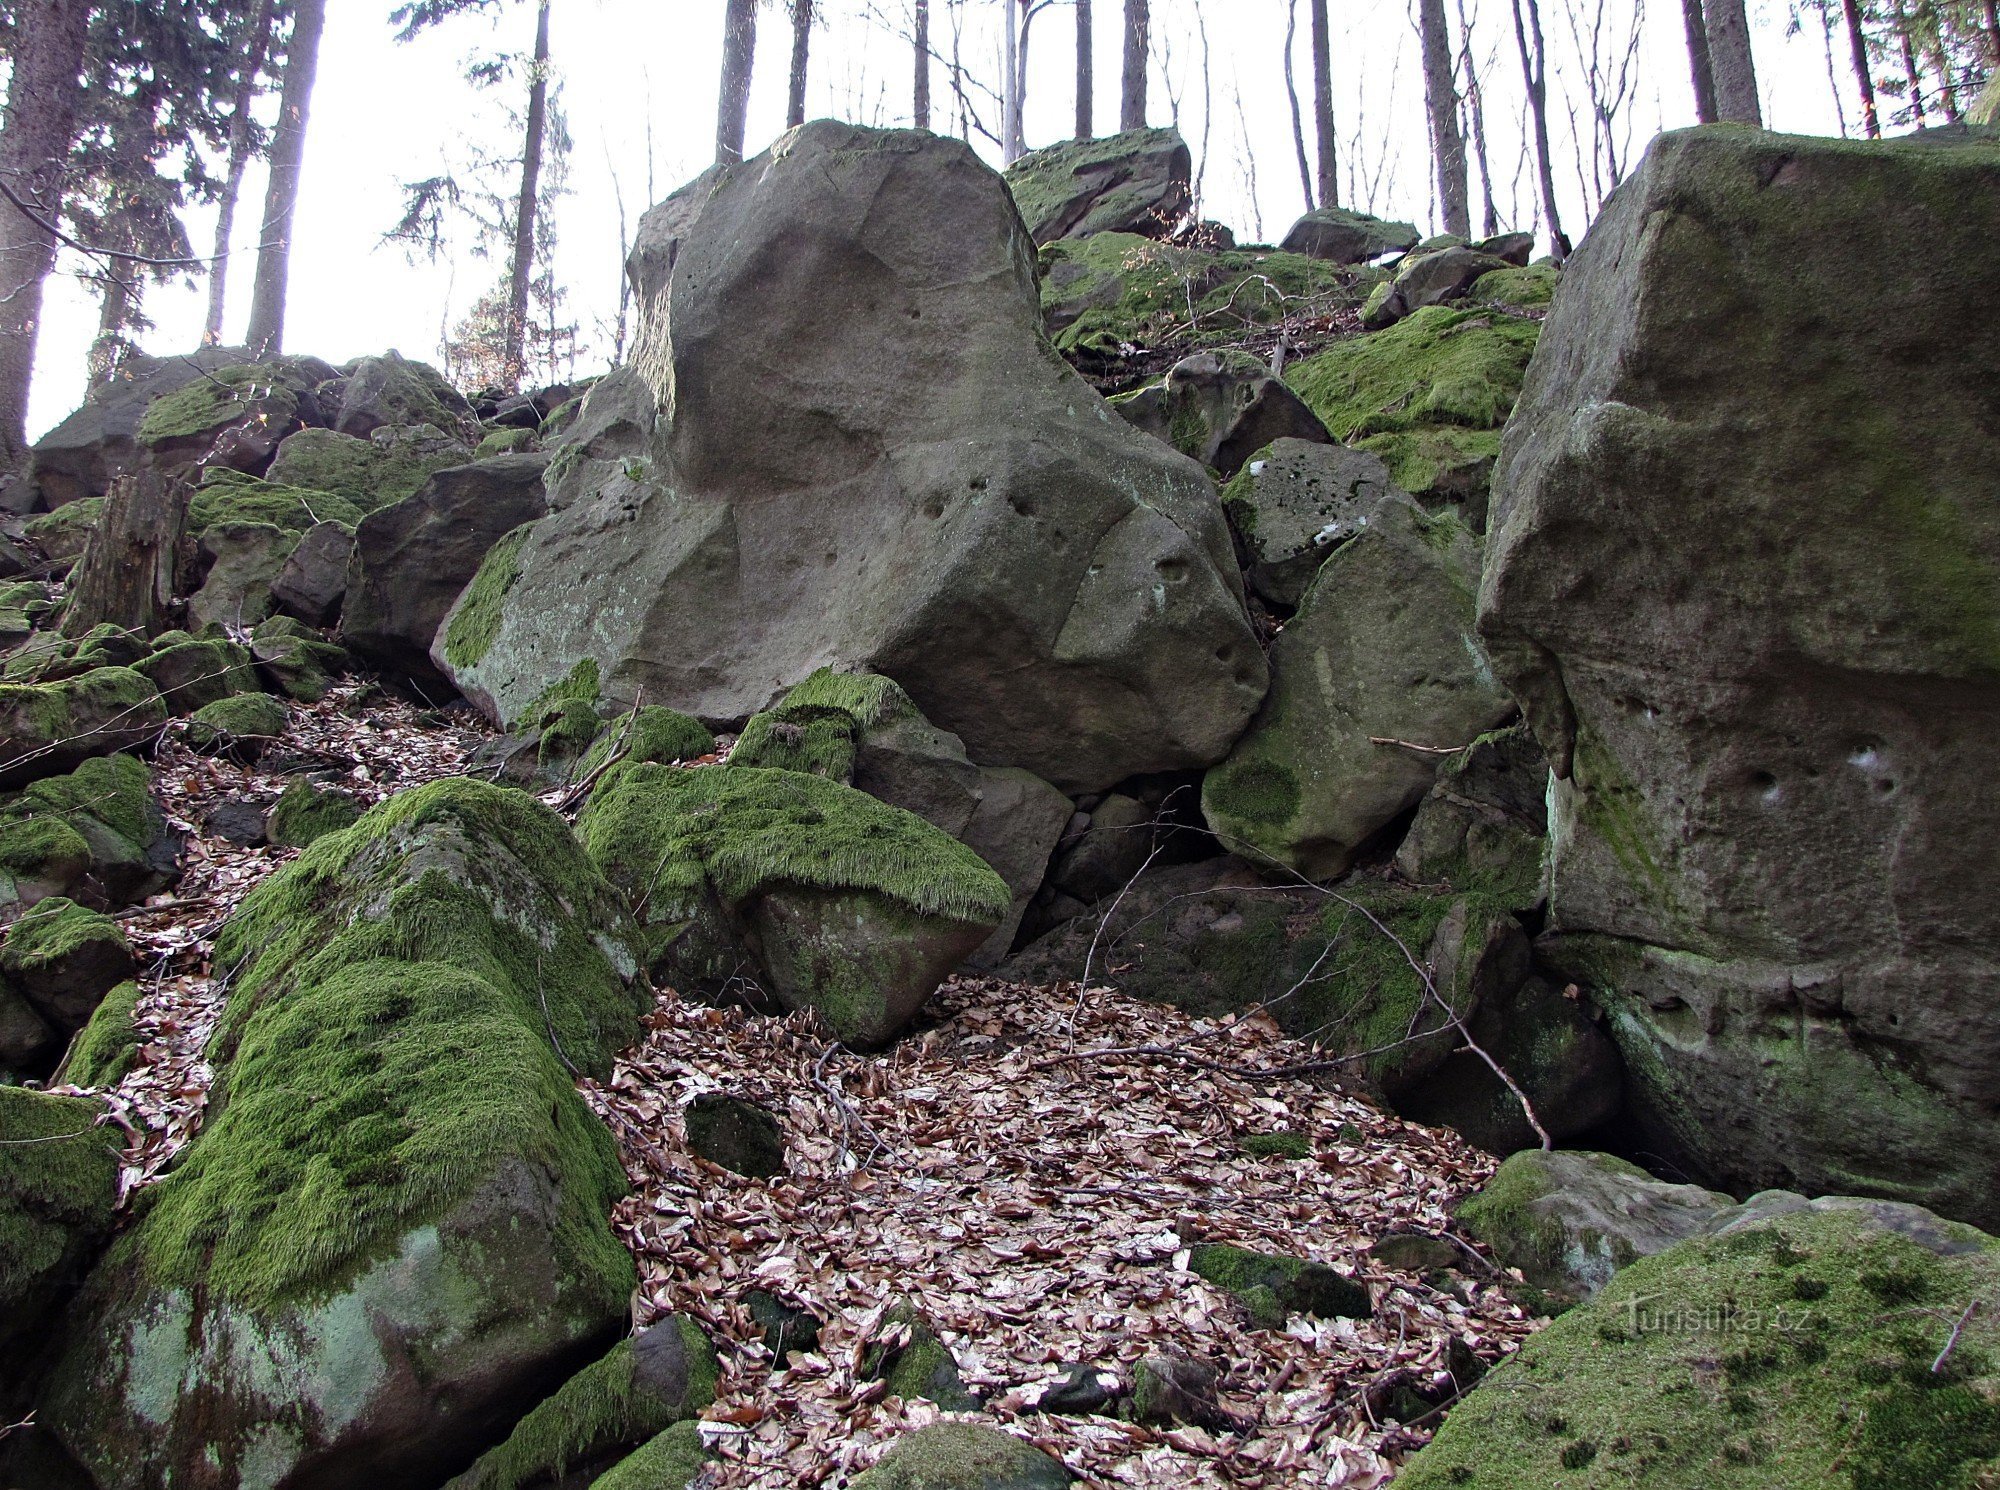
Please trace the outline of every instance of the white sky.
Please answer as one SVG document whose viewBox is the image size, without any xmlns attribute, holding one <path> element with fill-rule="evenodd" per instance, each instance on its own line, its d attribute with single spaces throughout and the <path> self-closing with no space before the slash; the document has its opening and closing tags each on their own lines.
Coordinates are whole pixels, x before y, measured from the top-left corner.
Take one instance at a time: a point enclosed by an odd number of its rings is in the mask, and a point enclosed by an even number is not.
<svg viewBox="0 0 2000 1490">
<path fill-rule="evenodd" d="M 379 242 L 400 211 L 399 181 L 428 175 L 473 137 L 495 155 L 519 149 L 494 100 L 462 82 L 462 60 L 475 49 L 529 49 L 534 21 L 530 0 L 516 0 L 496 21 L 460 20 L 407 47 L 392 43 L 387 0 L 329 0 L 292 262 L 286 349 L 340 360 L 389 348 L 436 361 L 440 332 L 495 278 L 497 264 L 461 256 L 455 265 L 412 266 L 398 247 Z M 616 306 L 621 258 L 614 172 L 632 222 L 647 204 L 647 125 L 651 121 L 655 197 L 695 175 L 711 158 L 723 0 L 556 0 L 551 52 L 574 140 L 569 197 L 558 207 L 559 263 L 574 316 L 597 346 L 579 361 L 579 374 L 602 369 Z M 1197 154 L 1206 214 L 1232 225 L 1244 241 L 1279 238 L 1303 207 L 1280 68 L 1286 0 L 1155 0 L 1151 123 L 1170 123 L 1177 94 L 1181 127 Z M 1344 194 L 1349 204 L 1435 226 L 1415 34 L 1405 0 L 1332 0 L 1336 122 L 1343 153 L 1364 164 L 1373 184 Z M 863 14 L 871 0 L 819 0 L 827 19 L 815 39 L 807 112 L 885 126 L 908 122 L 911 64 L 907 43 Z M 1502 227 L 1533 224 L 1531 176 L 1522 148 L 1523 93 L 1506 0 L 1467 0 L 1486 91 L 1486 121 Z M 1817 27 L 1787 38 L 1785 0 L 1750 0 L 1767 124 L 1803 134 L 1838 131 L 1823 39 Z M 34 434 L 58 422 L 81 399 L 97 308 L 80 281 L 59 274 L 50 282 L 28 425 Z M 1678 0 L 1649 0 L 1640 19 L 1629 157 L 1659 128 L 1693 121 Z M 1552 60 L 1551 103 L 1566 228 L 1578 237 L 1587 191 L 1573 169 L 1563 97 L 1583 98 L 1569 9 L 1602 4 L 1608 32 L 1629 32 L 1637 0 L 1542 0 Z M 1062 3 L 1034 22 L 1026 129 L 1031 147 L 1065 137 L 1072 119 L 1073 13 Z M 761 24 L 748 144 L 758 150 L 781 130 L 790 34 L 782 7 L 769 8 Z M 184 351 L 198 340 L 206 288 L 153 287 L 148 352 Z M 1120 0 L 1096 0 L 1096 117 L 1100 133 L 1117 123 Z M 997 80 L 999 0 L 969 0 L 964 60 L 973 73 Z M 251 256 L 234 262 L 225 340 L 239 339 L 247 316 Z M 243 244 L 255 243 L 264 182 L 253 169 L 238 217 Z M 933 75 L 933 128 L 956 128 L 943 67 Z M 933 46 L 950 51 L 946 0 L 933 0 Z M 1213 111 L 1204 111 L 1200 23 L 1206 23 Z M 1302 90 L 1310 71 L 1301 3 L 1296 66 Z M 1838 68 L 1851 129 L 1856 112 L 1851 74 Z M 873 0 L 871 6 L 901 21 L 908 0 Z M 213 222 L 192 223 L 197 252 L 207 252 Z M 1257 188 L 1253 199 L 1244 165 L 1246 128 Z"/>
</svg>

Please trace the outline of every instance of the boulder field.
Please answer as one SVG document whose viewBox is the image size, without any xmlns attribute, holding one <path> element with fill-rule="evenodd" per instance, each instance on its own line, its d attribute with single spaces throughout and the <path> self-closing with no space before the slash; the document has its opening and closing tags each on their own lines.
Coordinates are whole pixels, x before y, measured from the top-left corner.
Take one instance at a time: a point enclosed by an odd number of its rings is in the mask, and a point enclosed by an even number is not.
<svg viewBox="0 0 2000 1490">
<path fill-rule="evenodd" d="M 1560 1317 L 1437 1421 L 1486 1366 L 1460 1353 L 1369 1388 L 1413 1485 L 1983 1485 L 2000 1469 L 1991 1301 L 2000 1220 L 2000 136 L 1979 127 L 1853 144 L 1714 127 L 1661 136 L 1565 265 L 1530 263 L 1526 236 L 1420 242 L 1411 225 L 1313 212 L 1276 248 L 1188 222 L 1187 150 L 1168 130 L 1037 151 L 1002 177 L 961 142 L 822 121 L 703 175 L 644 217 L 628 267 L 641 319 L 631 363 L 582 385 L 474 403 L 394 352 L 335 367 L 308 356 L 136 362 L 40 445 L 0 522 L 0 1409 L 33 1413 L 68 1488 L 680 1485 L 702 1472 L 717 1426 L 691 1420 L 742 1365 L 690 1314 L 634 1329 L 622 1151 L 594 1087 L 677 1009 L 811 1017 L 820 1072 L 838 1053 L 909 1050 L 956 972 L 989 994 L 1077 999 L 1092 984 L 1309 1047 L 1302 1070 L 1512 1156 L 1439 1230 L 1398 1233 L 1381 1264 L 1508 1289 L 1524 1310 Z M 267 848 L 269 873 L 211 926 L 219 1003 L 198 1041 L 207 1088 L 197 1137 L 130 1195 L 107 1139 L 148 1053 L 150 993 L 126 914 L 208 851 L 161 808 L 162 772 L 269 773 L 263 803 L 220 803 L 201 832 Z M 429 783 L 390 796 L 300 743 L 300 711 L 366 711 L 357 666 L 436 727 L 484 714 L 482 744 Z M 1386 1296 L 1296 1257 L 1194 1242 L 1192 1222 L 1149 1242 L 1224 1292 L 1258 1328 L 1369 1319 Z M 1040 1449 L 971 1421 L 928 1423 L 850 1481 L 857 1486 L 1060 1486 L 1070 1471 Z M 1128 1361 L 1122 1377 L 1079 1366 L 1058 1399 L 1223 1437 L 1222 1377 L 1207 1363 Z M 986 1384 L 961 1377 L 942 1330 L 911 1303 L 885 1315 L 894 1343 L 849 1361 L 864 1391 L 980 1412 Z M 790 1184 L 780 1101 L 691 1092 L 688 1162 Z M 756 1317 L 798 1351 L 821 1325 L 774 1291 Z M 1292 348 L 1288 305 L 1350 330 Z M 1257 1134 L 1272 1161 L 1315 1157 L 1296 1133 Z"/>
</svg>

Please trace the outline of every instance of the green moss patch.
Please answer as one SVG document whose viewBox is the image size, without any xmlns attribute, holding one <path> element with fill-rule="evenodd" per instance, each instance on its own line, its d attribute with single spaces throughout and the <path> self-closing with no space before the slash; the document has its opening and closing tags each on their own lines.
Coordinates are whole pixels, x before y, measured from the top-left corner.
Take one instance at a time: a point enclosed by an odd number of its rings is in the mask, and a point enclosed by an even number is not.
<svg viewBox="0 0 2000 1490">
<path fill-rule="evenodd" d="M 47 1304 L 54 1289 L 72 1282 L 98 1238 L 109 1230 L 117 1189 L 120 1145 L 114 1132 L 96 1124 L 105 1108 L 97 1101 L 0 1086 L 0 1133 L 9 1141 L 0 1147 L 0 1338 L 11 1334 L 33 1307 Z"/>
<path fill-rule="evenodd" d="M 0 872 L 12 880 L 31 880 L 46 884 L 67 885 L 87 871 L 90 861 L 90 845 L 68 822 L 53 816 L 38 816 L 30 818 L 0 818 Z"/>
<path fill-rule="evenodd" d="M 131 845 L 144 846 L 157 835 L 160 816 L 150 797 L 151 777 L 144 763 L 131 755 L 115 755 L 85 761 L 67 776 L 48 777 L 29 785 L 7 810 L 10 814 L 60 820 L 90 839 L 93 824 L 101 825 Z"/>
<path fill-rule="evenodd" d="M 233 695 L 259 691 L 252 656 L 246 648 L 221 636 L 193 638 L 184 633 L 165 633 L 153 653 L 136 664 L 134 670 L 153 682 L 171 711 L 186 714 Z"/>
<path fill-rule="evenodd" d="M 302 779 L 291 782 L 280 796 L 267 821 L 266 838 L 275 847 L 304 848 L 326 835 L 352 826 L 361 816 L 360 808 L 352 796 L 342 791 L 320 788 Z"/>
<path fill-rule="evenodd" d="M 71 502 L 28 520 L 21 529 L 50 559 L 67 562 L 81 555 L 90 537 L 101 523 L 105 501 L 103 497 L 88 497 Z"/>
<path fill-rule="evenodd" d="M 719 1365 L 713 1348 L 698 1324 L 686 1316 L 673 1316 L 653 1326 L 640 1340 L 627 1339 L 575 1376 L 521 1420 L 504 1443 L 482 1456 L 470 1470 L 451 1481 L 446 1490 L 525 1490 L 561 1482 L 576 1467 L 598 1464 L 620 1451 L 651 1440 L 674 1424 L 690 1419 L 714 1400 Z"/>
<path fill-rule="evenodd" d="M 1510 267 L 1491 271 L 1474 282 L 1469 295 L 1474 301 L 1519 309 L 1540 309 L 1549 305 L 1560 282 L 1560 270 L 1550 262 L 1521 267 Z"/>
<path fill-rule="evenodd" d="M 299 534 L 325 520 L 351 527 L 359 522 L 365 511 L 346 496 L 320 490 L 285 486 L 259 481 L 205 485 L 196 491 L 189 504 L 188 528 L 199 535 L 212 527 L 267 525 L 288 533 Z"/>
<path fill-rule="evenodd" d="M 2000 1252 L 1966 1227 L 1954 1231 L 1985 1244 L 1947 1257 L 1838 1209 L 1798 1213 L 1740 1231 L 1690 1240 L 1623 1269 L 1594 1301 L 1570 1311 L 1537 1335 L 1451 1413 L 1431 1445 L 1409 1464 L 1397 1482 L 1412 1489 L 1535 1490 L 1559 1483 L 1576 1490 L 1641 1484 L 1663 1490 L 1820 1490 L 1824 1488 L 1974 1490 L 2000 1472 L 2000 1326 L 1989 1308 L 2000 1280 Z M 1964 1324 L 1948 1357 L 1943 1350 L 1961 1318 Z M 1988 1307 L 1964 1314 L 1974 1298 Z"/>
<path fill-rule="evenodd" d="M 674 710 L 656 706 L 644 706 L 629 717 L 618 718 L 603 725 L 590 748 L 577 764 L 575 775 L 579 780 L 587 778 L 617 751 L 619 762 L 672 764 L 697 759 L 715 750 L 715 738 L 698 720 Z"/>
<path fill-rule="evenodd" d="M 466 463 L 471 457 L 464 447 L 433 427 L 413 426 L 395 430 L 388 440 L 365 439 L 324 429 L 303 429 L 284 440 L 266 476 L 273 485 L 340 494 L 365 514 L 413 496 L 435 471 Z"/>
<path fill-rule="evenodd" d="M 131 946 L 113 919 L 62 897 L 51 897 L 38 903 L 10 926 L 0 947 L 0 972 L 15 977 L 55 968 L 101 945 L 130 960 Z"/>
<path fill-rule="evenodd" d="M 709 1456 L 694 1422 L 682 1422 L 655 1437 L 593 1482 L 592 1490 L 681 1490 L 701 1474 Z"/>
<path fill-rule="evenodd" d="M 972 1423 L 939 1422 L 901 1436 L 877 1465 L 853 1481 L 853 1490 L 1063 1490 L 1071 1478 L 1060 1462 L 1030 1444 L 994 1428 Z"/>
<path fill-rule="evenodd" d="M 390 1253 L 409 1229 L 438 1219 L 504 1165 L 523 1159 L 557 1178 L 555 1232 L 560 1250 L 596 1274 L 629 1275 L 630 1263 L 602 1219 L 625 1185 L 610 1135 L 587 1111 L 536 1022 L 526 1022 L 516 1001 L 473 972 L 436 962 L 358 961 L 331 971 L 258 1008 L 228 1066 L 228 1101 L 173 1175 L 152 1190 L 145 1221 L 130 1239 L 154 1286 L 185 1288 L 259 1309 L 335 1291 L 369 1263 Z"/>
<path fill-rule="evenodd" d="M 1367 1289 L 1324 1264 L 1262 1253 L 1230 1245 L 1205 1245 L 1192 1248 L 1188 1265 L 1190 1270 L 1237 1297 L 1257 1323 L 1268 1329 L 1280 1329 L 1289 1315 L 1302 1313 L 1323 1317 L 1368 1318 L 1374 1310 Z"/>
<path fill-rule="evenodd" d="M 501 537 L 486 554 L 476 575 L 454 607 L 445 631 L 444 658 L 454 668 L 468 668 L 484 659 L 498 633 L 503 617 L 504 601 L 522 572 L 520 554 L 534 525 L 526 524 Z"/>
<path fill-rule="evenodd" d="M 114 988 L 100 1003 L 76 1039 L 55 1077 L 56 1083 L 83 1087 L 106 1088 L 116 1085 L 135 1065 L 141 1044 L 134 1016 L 139 989 L 137 982 L 127 981 Z"/>
<path fill-rule="evenodd" d="M 283 733 L 289 719 L 289 709 L 282 701 L 264 693 L 241 694 L 205 706 L 192 714 L 186 736 L 189 746 L 197 751 L 212 752 L 247 749 L 254 751 Z"/>
<path fill-rule="evenodd" d="M 160 445 L 212 435 L 247 417 L 259 417 L 266 423 L 288 424 L 297 416 L 299 390 L 309 380 L 297 366 L 281 360 L 269 364 L 223 367 L 149 403 L 136 434 L 141 445 Z"/>
<path fill-rule="evenodd" d="M 401 794 L 375 808 L 350 828 L 321 837 L 247 896 L 217 939 L 216 964 L 232 978 L 219 1039 L 222 1050 L 258 1008 L 330 976 L 338 967 L 380 958 L 442 963 L 478 975 L 511 1000 L 525 1025 L 543 1033 L 571 1065 L 606 1073 L 613 1053 L 636 1039 L 644 995 L 629 981 L 636 970 L 626 914 L 611 888 L 584 855 L 563 820 L 523 791 L 451 777 Z"/>
<path fill-rule="evenodd" d="M 144 738 L 167 717 L 161 695 L 151 679 L 134 670 L 121 667 L 100 667 L 76 677 L 43 684 L 0 683 L 0 759 L 13 759 L 31 749 L 54 746 L 79 754 Z"/>
<path fill-rule="evenodd" d="M 637 902 L 644 897 L 672 918 L 686 917 L 710 885 L 729 903 L 742 903 L 772 884 L 873 892 L 921 915 L 997 923 L 1012 902 L 1007 886 L 973 851 L 911 813 L 885 805 L 858 791 L 815 776 L 760 768 L 690 769 L 640 764 L 618 766 L 600 782 L 578 825 L 590 857 Z"/>
</svg>

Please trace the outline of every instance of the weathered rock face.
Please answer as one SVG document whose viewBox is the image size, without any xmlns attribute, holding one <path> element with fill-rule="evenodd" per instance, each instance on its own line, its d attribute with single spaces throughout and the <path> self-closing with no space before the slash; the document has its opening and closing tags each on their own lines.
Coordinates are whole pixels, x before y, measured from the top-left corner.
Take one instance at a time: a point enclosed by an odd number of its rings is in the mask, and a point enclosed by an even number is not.
<svg viewBox="0 0 2000 1490">
<path fill-rule="evenodd" d="M 1223 504 L 1244 557 L 1247 583 L 1265 602 L 1295 609 L 1328 554 L 1373 521 L 1376 509 L 1396 491 L 1381 460 L 1368 452 L 1296 438 L 1282 438 L 1256 453 L 1223 491 Z"/>
<path fill-rule="evenodd" d="M 1506 438 L 1480 606 L 1480 627 L 1560 777 L 1552 808 L 1552 930 L 1543 955 L 1606 1006 L 1634 1077 L 1634 1103 L 1654 1142 L 1725 1183 L 1879 1192 L 1989 1223 L 2000 1215 L 1991 1178 L 2000 1165 L 2000 902 L 1989 891 L 2000 794 L 1979 742 L 2000 730 L 2000 416 L 1991 368 L 2000 352 L 2000 267 L 1987 249 L 2000 229 L 2000 147 L 1991 142 L 1853 145 L 1733 131 L 1686 131 L 1659 139 L 1577 253 Z"/>
<path fill-rule="evenodd" d="M 1307 212 L 1289 230 L 1281 246 L 1284 250 L 1344 264 L 1359 264 L 1392 253 L 1406 252 L 1416 246 L 1420 238 L 1414 226 L 1405 222 L 1389 221 L 1332 206 Z"/>
<path fill-rule="evenodd" d="M 1177 129 L 1140 129 L 1086 140 L 1072 140 L 1025 154 L 1007 169 L 1006 183 L 1036 244 L 1111 232 L 1166 238 L 1182 223 L 1192 203 L 1190 151 Z"/>
<path fill-rule="evenodd" d="M 1344 872 L 1372 837 L 1423 796 L 1435 780 L 1441 754 L 1463 747 L 1510 716 L 1515 707 L 1495 677 L 1473 634 L 1473 589 L 1478 569 L 1478 543 L 1452 517 L 1427 517 L 1413 502 L 1403 499 L 1378 505 L 1372 522 L 1326 560 L 1295 617 L 1272 645 L 1272 694 L 1231 756 L 1205 777 L 1201 805 L 1210 825 L 1230 848 L 1324 878 Z"/>
<path fill-rule="evenodd" d="M 1254 452 L 1279 439 L 1329 442 L 1330 438 L 1318 417 L 1262 362 L 1246 352 L 1200 352 L 1177 363 L 1162 383 L 1115 400 L 1112 406 L 1131 423 L 1226 477 L 1234 476 Z"/>
<path fill-rule="evenodd" d="M 548 508 L 542 479 L 547 457 L 533 454 L 505 456 L 434 473 L 415 496 L 370 514 L 356 527 L 348 570 L 341 639 L 356 653 L 424 684 L 444 681 L 431 663 L 432 643 L 454 602 L 496 542 L 513 529 L 542 515 Z"/>
<path fill-rule="evenodd" d="M 621 477 L 576 497 L 489 563 L 440 641 L 437 656 L 464 692 L 508 720 L 585 657 L 595 660 L 609 699 L 644 695 L 717 724 L 739 722 L 824 664 L 894 676 L 933 723 L 960 736 L 974 762 L 1024 767 L 1069 790 L 1101 788 L 1136 772 L 1182 768 L 1220 757 L 1262 695 L 1265 679 L 1213 487 L 1199 469 L 1120 422 L 1041 339 L 1030 247 L 1000 180 L 961 145 L 931 136 L 811 123 L 753 162 L 714 171 L 649 213 L 631 264 L 646 319 L 636 363 L 659 402 L 650 456 L 628 458 Z M 455 624 L 475 604 L 492 610 L 491 627 Z"/>
</svg>

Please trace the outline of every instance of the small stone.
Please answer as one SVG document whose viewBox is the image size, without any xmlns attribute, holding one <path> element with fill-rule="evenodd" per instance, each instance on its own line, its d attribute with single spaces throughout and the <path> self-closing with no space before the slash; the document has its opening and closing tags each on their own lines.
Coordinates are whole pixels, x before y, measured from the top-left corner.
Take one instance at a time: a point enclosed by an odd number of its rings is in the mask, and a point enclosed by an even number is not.
<svg viewBox="0 0 2000 1490">
<path fill-rule="evenodd" d="M 782 1130 L 776 1118 L 760 1106 L 742 1099 L 712 1094 L 697 1098 L 684 1115 L 689 1147 L 698 1156 L 725 1169 L 750 1178 L 770 1178 L 786 1172 Z"/>
<path fill-rule="evenodd" d="M 216 837 L 243 847 L 253 847 L 266 842 L 265 821 L 268 809 L 262 804 L 246 799 L 228 799 L 216 805 L 203 818 L 202 829 L 205 836 Z"/>
</svg>

